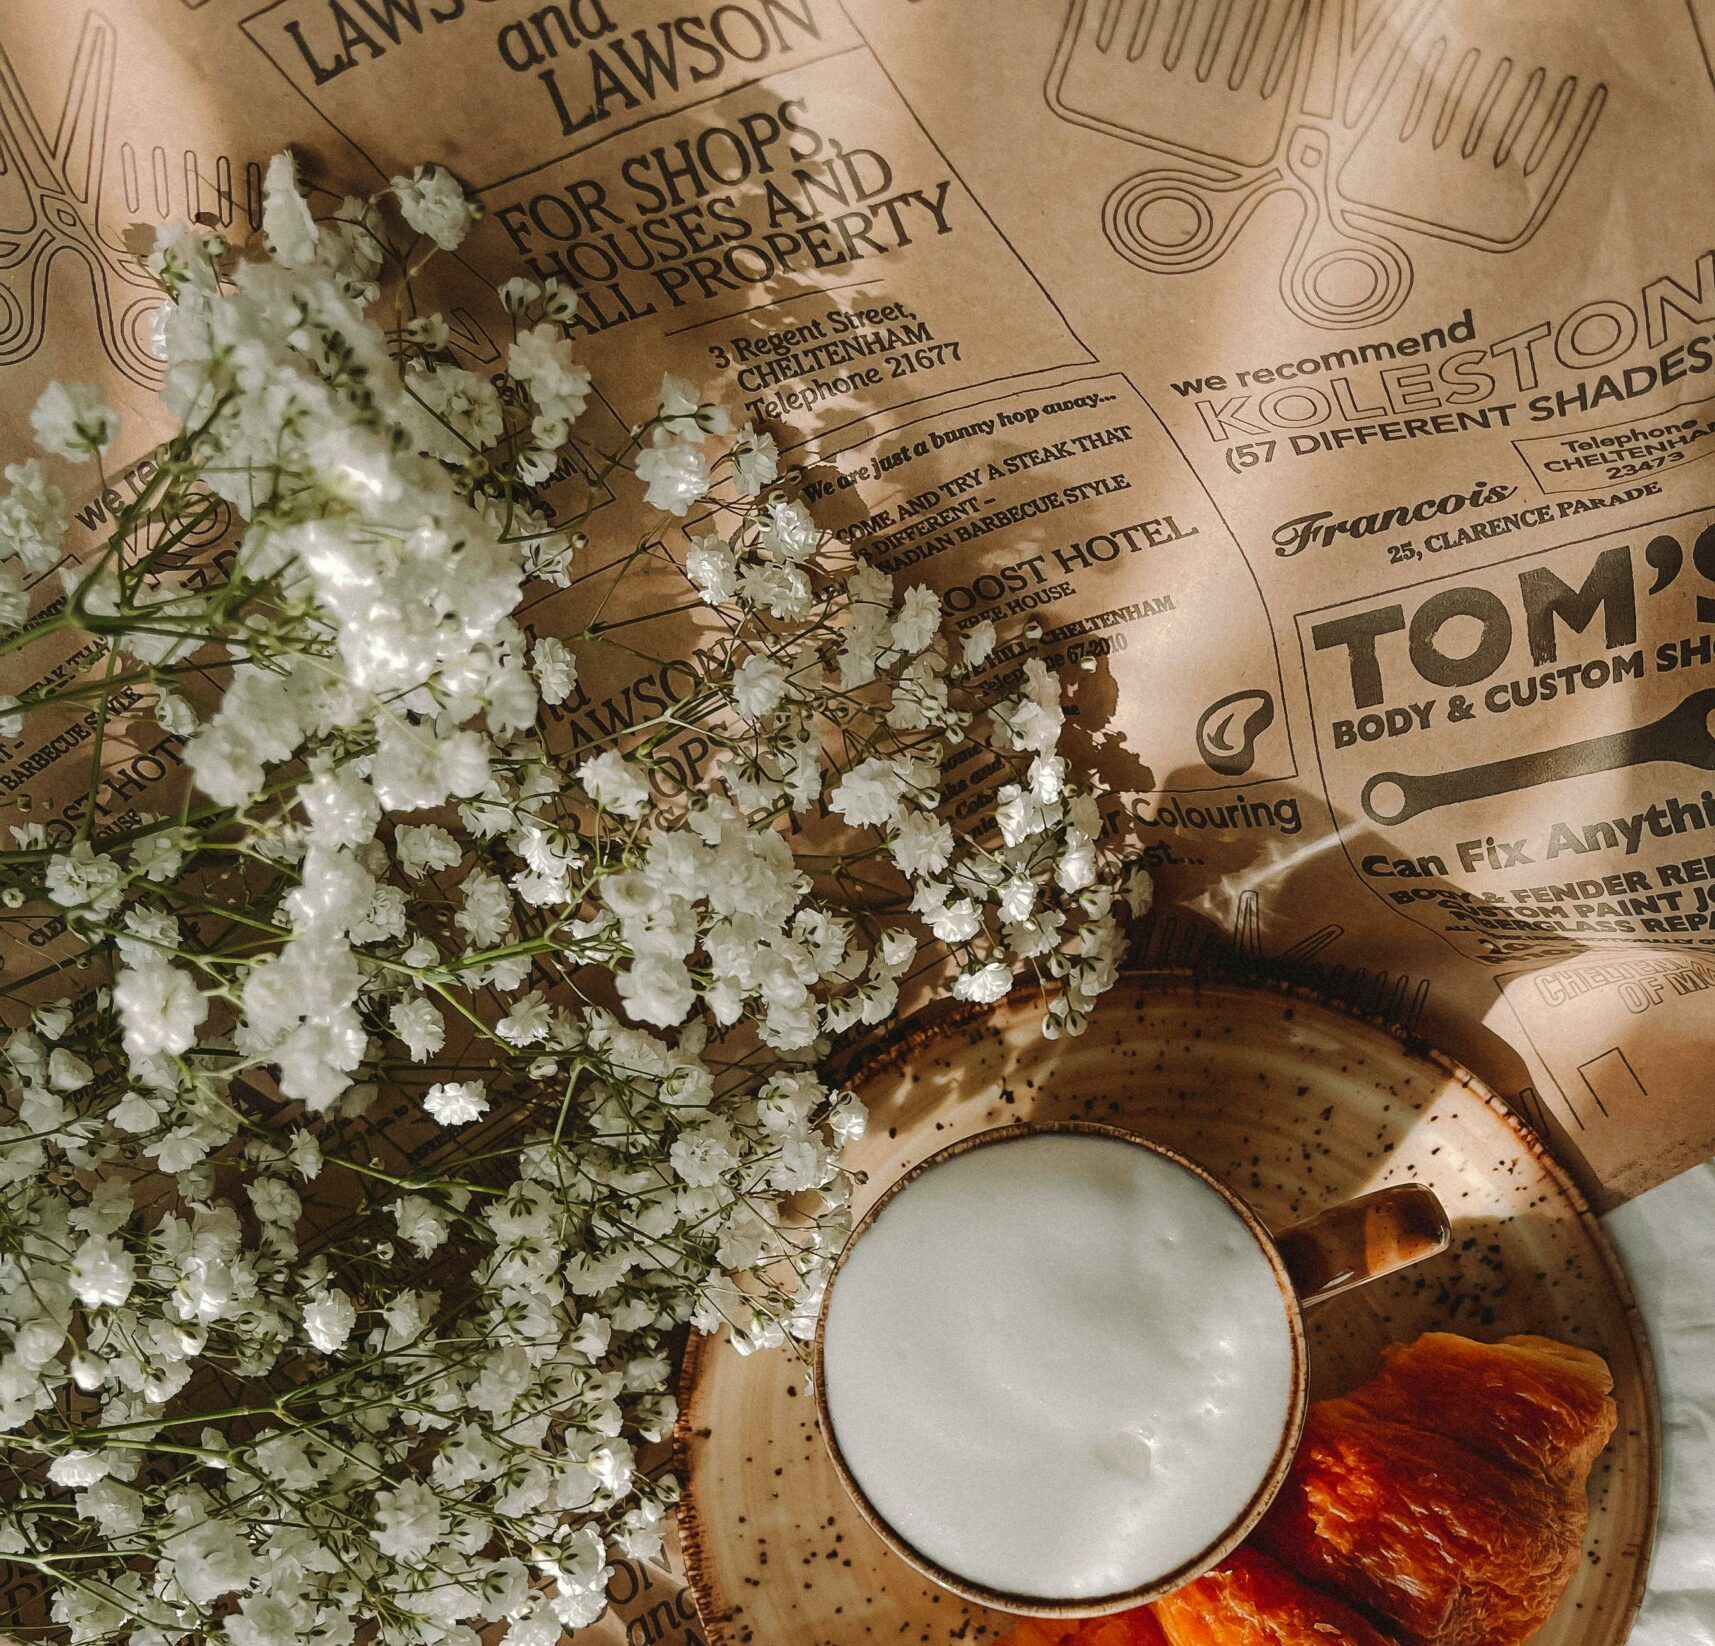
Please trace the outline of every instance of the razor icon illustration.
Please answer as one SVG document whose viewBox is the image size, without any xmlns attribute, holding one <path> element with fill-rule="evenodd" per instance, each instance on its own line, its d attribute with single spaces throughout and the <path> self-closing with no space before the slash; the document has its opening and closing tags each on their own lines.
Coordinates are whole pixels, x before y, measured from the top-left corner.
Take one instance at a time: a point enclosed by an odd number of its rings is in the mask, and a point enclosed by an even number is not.
<svg viewBox="0 0 1715 1646">
<path fill-rule="evenodd" d="M 1710 726 L 1715 713 L 1715 687 L 1693 692 L 1675 708 L 1652 723 L 1534 753 L 1506 758 L 1457 770 L 1421 775 L 1382 771 L 1368 779 L 1359 798 L 1364 812 L 1378 825 L 1395 825 L 1435 809 L 1579 776 L 1610 772 L 1658 761 L 1715 772 L 1715 735 Z"/>
<path fill-rule="evenodd" d="M 1296 197 L 1300 217 L 1280 275 L 1281 298 L 1296 316 L 1318 327 L 1343 330 L 1379 323 L 1400 308 L 1412 284 L 1412 264 L 1393 234 L 1409 231 L 1500 253 L 1528 242 L 1554 207 L 1596 125 L 1608 88 L 1531 64 L 1543 38 L 1521 9 L 1485 0 L 1396 0 L 1360 10 L 1360 0 L 1073 0 L 1047 85 L 1048 103 L 1063 118 L 1148 149 L 1162 162 L 1121 182 L 1106 199 L 1103 231 L 1117 252 L 1150 273 L 1175 274 L 1206 268 L 1230 249 L 1259 205 L 1278 196 Z M 1450 32 L 1468 28 L 1481 44 L 1465 45 Z"/>
</svg>

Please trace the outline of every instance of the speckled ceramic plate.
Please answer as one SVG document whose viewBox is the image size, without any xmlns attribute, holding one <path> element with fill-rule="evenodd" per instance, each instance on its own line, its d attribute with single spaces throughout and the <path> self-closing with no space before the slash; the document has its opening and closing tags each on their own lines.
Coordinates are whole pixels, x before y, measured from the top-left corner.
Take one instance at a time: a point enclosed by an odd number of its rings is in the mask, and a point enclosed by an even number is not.
<svg viewBox="0 0 1715 1646">
<path fill-rule="evenodd" d="M 1419 1180 L 1436 1190 L 1454 1222 L 1453 1248 L 1441 1257 L 1322 1306 L 1309 1316 L 1313 1395 L 1335 1394 L 1373 1374 L 1383 1345 L 1439 1328 L 1481 1337 L 1534 1332 L 1600 1351 L 1615 1373 L 1620 1429 L 1593 1473 L 1585 1564 L 1533 1646 L 1618 1646 L 1628 1636 L 1644 1582 L 1657 1502 L 1658 1436 L 1655 1392 L 1647 1345 L 1627 1283 L 1593 1214 L 1538 1141 L 1467 1071 L 1392 1032 L 1291 992 L 1128 976 L 1108 995 L 1082 1038 L 1049 1043 L 1039 1037 L 1040 1002 L 1021 997 L 908 1032 L 847 1076 L 870 1106 L 870 1131 L 852 1159 L 870 1178 L 856 1199 L 859 1215 L 901 1171 L 956 1138 L 1017 1119 L 1087 1119 L 1115 1123 L 1176 1148 L 1232 1185 L 1276 1228 L 1391 1181 Z M 802 1362 L 786 1352 L 740 1357 L 718 1339 L 695 1343 L 685 1371 L 678 1447 L 688 1489 L 680 1520 L 685 1558 L 711 1646 L 856 1646 L 861 1643 L 981 1642 L 1005 1633 L 1010 1621 L 931 1587 L 876 1538 L 842 1490 L 820 1436 Z"/>
</svg>

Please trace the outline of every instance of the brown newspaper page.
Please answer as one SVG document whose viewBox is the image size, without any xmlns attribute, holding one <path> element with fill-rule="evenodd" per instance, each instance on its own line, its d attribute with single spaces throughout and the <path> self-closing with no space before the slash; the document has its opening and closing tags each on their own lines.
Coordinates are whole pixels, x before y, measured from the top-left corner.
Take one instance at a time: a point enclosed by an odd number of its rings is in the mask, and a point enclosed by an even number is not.
<svg viewBox="0 0 1715 1646">
<path fill-rule="evenodd" d="M 775 434 L 821 518 L 899 580 L 930 582 L 958 621 L 999 624 L 995 689 L 1034 652 L 1066 671 L 1082 748 L 1103 770 L 1181 931 L 1382 1003 L 1516 1101 L 1608 1201 L 1634 1194 L 1715 1150 L 1706 1074 L 1715 1000 L 1715 512 L 1715 99 L 1708 0 L 518 0 L 0 0 L 0 447 L 25 455 L 28 408 L 51 377 L 103 381 L 130 417 L 127 457 L 142 458 L 152 435 L 151 294 L 124 262 L 126 228 L 205 213 L 241 240 L 259 224 L 261 166 L 288 143 L 318 186 L 365 190 L 425 159 L 452 165 L 488 208 L 441 294 L 466 365 L 497 364 L 507 333 L 490 286 L 517 273 L 574 284 L 598 387 L 592 439 L 647 416 L 664 368 L 691 378 Z M 67 784 L 79 731 L 0 746 L 0 787 L 63 827 L 91 797 Z M 97 802 L 115 816 L 178 777 L 174 741 L 142 719 Z M 694 1639 L 683 1597 L 665 1580 L 636 1594 L 615 1625 L 629 1641 Z M 644 673 L 590 683 L 569 728 L 620 723 L 656 690 Z M 592 554 L 629 536 L 633 492 L 619 486 L 596 519 Z M 113 498 L 80 498 L 80 529 L 97 536 Z"/>
<path fill-rule="evenodd" d="M 12 455 L 25 450 L 24 414 L 49 376 L 105 379 L 131 411 L 134 455 L 147 448 L 150 294 L 123 262 L 125 228 L 203 212 L 242 235 L 258 221 L 261 162 L 289 142 L 325 187 L 364 187 L 427 157 L 452 164 L 489 208 L 444 296 L 467 360 L 495 362 L 505 332 L 485 283 L 518 271 L 574 283 L 612 428 L 644 417 L 665 367 L 746 408 L 804 468 L 811 501 L 883 568 L 934 585 L 957 618 L 1002 625 L 1001 672 L 1035 649 L 1070 671 L 1083 734 L 1173 902 L 1260 955 L 1387 987 L 1389 1005 L 1525 1106 L 1608 1198 L 1624 1198 L 1711 1152 L 1715 1113 L 1703 1090 L 1715 860 L 1715 535 L 1703 503 L 1715 444 L 1715 239 L 1707 224 L 1715 98 L 1697 7 L 1684 1 L 1016 0 L 272 0 L 8 0 L 0 16 L 0 406 Z M 73 727 L 48 747 L 7 749 L 6 790 L 57 794 L 51 769 L 77 742 Z M 110 806 L 172 769 L 171 739 L 143 728 Z M 648 694 L 648 681 L 596 681 L 584 709 L 604 724 Z M 622 541 L 629 500 L 620 494 L 601 520 Z"/>
<path fill-rule="evenodd" d="M 1707 224 L 1715 97 L 1698 10 L 1684 0 L 1390 0 L 558 0 L 8 0 L 0 14 L 0 361 L 9 450 L 23 451 L 23 414 L 48 376 L 101 377 L 142 408 L 151 299 L 121 261 L 125 226 L 203 212 L 241 232 L 256 224 L 261 161 L 289 142 L 326 187 L 365 186 L 428 157 L 455 166 L 490 210 L 445 298 L 468 363 L 494 362 L 505 333 L 484 283 L 520 271 L 576 284 L 609 423 L 637 421 L 668 367 L 749 410 L 805 468 L 811 501 L 883 568 L 936 586 L 959 619 L 1000 623 L 1004 666 L 1037 649 L 1070 670 L 1082 729 L 1173 903 L 1253 954 L 1365 990 L 1519 1101 L 1607 1197 L 1622 1198 L 1711 1152 L 1715 1113 L 1703 1090 L 1715 859 L 1715 540 L 1702 504 L 1715 445 L 1715 238 Z M 115 802 L 173 763 L 170 740 L 145 732 Z M 17 747 L 4 782 L 51 792 L 56 750 Z M 597 680 L 582 711 L 607 725 L 650 685 Z M 601 517 L 623 540 L 628 498 Z"/>
<path fill-rule="evenodd" d="M 1082 749 L 1104 771 L 1189 951 L 1211 941 L 1382 1006 L 1474 1067 L 1547 1131 L 1601 1197 L 1625 1199 L 1715 1150 L 1706 1068 L 1715 1006 L 1715 464 L 1715 102 L 1704 0 L 545 0 L 0 0 L 0 457 L 26 454 L 28 409 L 51 377 L 102 381 L 129 416 L 124 458 L 143 459 L 154 434 L 151 293 L 124 261 L 127 227 L 204 214 L 242 240 L 259 225 L 261 166 L 287 144 L 320 187 L 365 190 L 426 159 L 452 165 L 488 208 L 441 293 L 464 364 L 496 365 L 508 332 L 489 288 L 511 274 L 554 275 L 580 290 L 588 360 L 607 399 L 590 410 L 592 440 L 648 415 L 664 368 L 691 378 L 775 434 L 822 519 L 900 580 L 932 583 L 958 621 L 998 623 L 995 689 L 1033 653 L 1066 671 Z M 74 826 L 92 800 L 114 819 L 182 780 L 176 742 L 140 713 L 93 798 L 75 781 L 78 723 L 0 746 L 0 789 L 52 826 Z M 590 1638 L 691 1646 L 699 1637 L 688 1595 L 671 1573 L 621 1564 L 613 1614 Z M 656 691 L 648 671 L 589 683 L 568 730 L 620 724 Z M 591 554 L 627 540 L 633 496 L 617 487 L 596 521 Z M 112 494 L 76 500 L 86 542 L 138 475 L 117 472 Z M 36 959 L 57 952 L 51 924 L 29 939 Z M 684 636 L 649 642 L 668 670 Z"/>
</svg>

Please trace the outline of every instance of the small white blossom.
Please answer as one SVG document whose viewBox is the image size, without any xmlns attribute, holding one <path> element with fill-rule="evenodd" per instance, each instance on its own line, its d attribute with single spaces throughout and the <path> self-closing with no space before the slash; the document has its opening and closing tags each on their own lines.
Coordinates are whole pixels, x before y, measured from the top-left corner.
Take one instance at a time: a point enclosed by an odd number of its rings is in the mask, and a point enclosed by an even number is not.
<svg viewBox="0 0 1715 1646">
<path fill-rule="evenodd" d="M 72 1293 L 85 1307 L 120 1306 L 127 1301 L 135 1281 L 135 1260 L 113 1235 L 93 1233 L 82 1242 L 72 1260 L 68 1277 Z"/>
<path fill-rule="evenodd" d="M 519 1047 L 532 1045 L 544 1038 L 550 1026 L 550 1014 L 547 1002 L 541 992 L 533 990 L 521 998 L 496 1022 L 496 1033 L 510 1044 Z"/>
<path fill-rule="evenodd" d="M 961 642 L 962 662 L 967 671 L 978 668 L 987 660 L 994 650 L 997 640 L 997 632 L 993 622 L 985 619 L 975 624 L 963 634 Z"/>
<path fill-rule="evenodd" d="M 832 809 L 846 821 L 856 826 L 886 825 L 897 819 L 904 792 L 904 784 L 897 770 L 887 761 L 871 756 L 844 775 L 829 797 Z"/>
<path fill-rule="evenodd" d="M 328 1289 L 304 1305 L 302 1316 L 304 1333 L 315 1348 L 326 1354 L 337 1353 L 349 1339 L 356 1322 L 356 1310 L 351 1300 L 343 1290 L 336 1287 Z"/>
<path fill-rule="evenodd" d="M 735 670 L 732 683 L 733 699 L 739 713 L 749 720 L 758 720 L 771 713 L 779 704 L 785 692 L 788 677 L 784 666 L 774 658 L 758 653 L 746 658 Z"/>
<path fill-rule="evenodd" d="M 400 1236 L 423 1257 L 429 1256 L 445 1242 L 449 1232 L 449 1222 L 442 1210 L 421 1195 L 407 1195 L 393 1203 L 392 1210 Z"/>
<path fill-rule="evenodd" d="M 751 424 L 747 424 L 737 432 L 732 450 L 736 489 L 741 496 L 750 497 L 760 495 L 779 477 L 779 451 L 774 439 Z"/>
<path fill-rule="evenodd" d="M 423 1101 L 426 1112 L 441 1125 L 448 1126 L 473 1122 L 487 1112 L 488 1104 L 484 1083 L 480 1081 L 439 1082 L 431 1086 L 425 1094 Z"/>
<path fill-rule="evenodd" d="M 394 176 L 391 181 L 402 215 L 413 230 L 430 238 L 444 251 L 456 250 L 481 215 L 481 207 L 469 200 L 455 178 L 443 166 L 416 167 L 408 176 Z"/>
<path fill-rule="evenodd" d="M 629 762 L 617 751 L 608 750 L 585 761 L 575 769 L 578 781 L 597 804 L 623 817 L 634 818 L 641 816 L 648 804 L 649 794 L 648 785 Z"/>
<path fill-rule="evenodd" d="M 695 989 L 689 973 L 682 961 L 671 957 L 646 955 L 639 958 L 616 979 L 618 992 L 629 1016 L 636 1020 L 669 1027 L 681 1022 L 695 1002 Z"/>
<path fill-rule="evenodd" d="M 571 345 L 557 327 L 544 322 L 521 332 L 509 347 L 508 363 L 511 374 L 527 386 L 538 407 L 548 418 L 573 423 L 583 410 L 590 391 L 590 373 L 574 360 Z"/>
<path fill-rule="evenodd" d="M 730 545 L 718 535 L 704 535 L 692 539 L 686 558 L 686 573 L 706 603 L 716 605 L 731 601 L 738 592 L 738 566 Z"/>
<path fill-rule="evenodd" d="M 553 705 L 561 704 L 571 696 L 577 685 L 577 670 L 575 656 L 563 642 L 551 636 L 543 636 L 534 642 L 531 653 L 532 667 L 544 702 Z"/>
<path fill-rule="evenodd" d="M 63 1487 L 77 1488 L 90 1486 L 107 1477 L 111 1471 L 111 1463 L 98 1453 L 79 1448 L 74 1448 L 55 1457 L 47 1471 L 50 1480 Z"/>
<path fill-rule="evenodd" d="M 395 830 L 394 845 L 395 857 L 402 869 L 413 878 L 452 867 L 459 862 L 464 853 L 446 830 L 437 825 L 416 825 L 402 824 Z"/>
<path fill-rule="evenodd" d="M 52 383 L 41 395 L 29 417 L 38 446 L 50 453 L 76 462 L 105 452 L 117 437 L 120 421 L 100 390 L 92 385 Z"/>
<path fill-rule="evenodd" d="M 112 913 L 118 905 L 122 892 L 121 870 L 112 858 L 95 852 L 88 841 L 79 841 L 66 853 L 54 855 L 47 867 L 44 879 L 48 896 L 62 908 L 100 918 Z"/>
<path fill-rule="evenodd" d="M 278 1178 L 262 1177 L 252 1180 L 246 1187 L 247 1196 L 259 1221 L 265 1224 L 273 1224 L 288 1228 L 296 1224 L 301 1214 L 302 1206 L 300 1198 L 290 1185 Z"/>
<path fill-rule="evenodd" d="M 695 445 L 681 439 L 675 439 L 657 428 L 650 444 L 637 457 L 634 465 L 637 475 L 646 487 L 645 502 L 680 517 L 708 492 L 709 474 L 706 458 Z"/>
<path fill-rule="evenodd" d="M 731 425 L 725 409 L 717 405 L 706 405 L 701 402 L 693 385 L 669 372 L 664 374 L 659 397 L 659 417 L 662 428 L 671 436 L 697 444 L 708 434 L 725 434 Z"/>
<path fill-rule="evenodd" d="M 61 557 L 61 543 L 70 520 L 63 491 L 52 482 L 39 458 L 7 465 L 3 473 L 10 489 L 0 501 L 0 557 L 17 555 L 26 573 L 35 576 L 48 571 Z"/>
<path fill-rule="evenodd" d="M 928 587 L 917 585 L 907 590 L 891 629 L 892 645 L 910 656 L 922 651 L 940 630 L 941 610 L 938 597 Z"/>
<path fill-rule="evenodd" d="M 405 1045 L 413 1062 L 425 1062 L 442 1048 L 445 1040 L 445 1025 L 440 1013 L 427 998 L 419 995 L 395 1003 L 389 1011 L 389 1022 L 394 1032 Z"/>
<path fill-rule="evenodd" d="M 797 566 L 814 554 L 821 540 L 821 534 L 808 510 L 799 502 L 788 500 L 776 504 L 766 511 L 758 536 L 759 543 L 777 560 Z"/>
<path fill-rule="evenodd" d="M 951 859 L 954 843 L 951 827 L 927 812 L 911 811 L 901 818 L 889 841 L 891 855 L 901 871 L 912 876 L 939 873 Z"/>
<path fill-rule="evenodd" d="M 271 158 L 264 176 L 262 226 L 268 249 L 282 266 L 292 268 L 307 266 L 316 260 L 318 249 L 318 231 L 309 208 L 300 191 L 293 156 L 282 151 Z"/>
<path fill-rule="evenodd" d="M 192 977 L 154 952 L 146 952 L 121 971 L 115 984 L 113 999 L 124 1026 L 123 1045 L 133 1061 L 161 1054 L 176 1055 L 189 1050 L 207 1014 L 207 1002 Z"/>
<path fill-rule="evenodd" d="M 411 1564 L 423 1564 L 446 1534 L 438 1496 L 426 1483 L 408 1481 L 395 1488 L 378 1491 L 375 1498 L 376 1545 L 387 1557 Z"/>
<path fill-rule="evenodd" d="M 998 1001 L 1008 992 L 1013 980 L 1011 970 L 1003 962 L 993 961 L 973 971 L 961 973 L 953 982 L 953 993 L 956 999 L 987 1003 Z"/>
</svg>

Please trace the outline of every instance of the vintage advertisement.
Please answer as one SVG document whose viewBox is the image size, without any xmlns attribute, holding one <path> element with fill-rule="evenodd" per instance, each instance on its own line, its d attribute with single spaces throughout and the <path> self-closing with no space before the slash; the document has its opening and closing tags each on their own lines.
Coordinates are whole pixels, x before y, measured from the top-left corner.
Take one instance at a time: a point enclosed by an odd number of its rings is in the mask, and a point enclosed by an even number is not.
<svg viewBox="0 0 1715 1646">
<path fill-rule="evenodd" d="M 554 276 L 578 291 L 586 357 L 612 397 L 586 414 L 615 431 L 648 415 L 664 369 L 686 376 L 776 437 L 818 519 L 900 583 L 929 583 L 959 624 L 996 622 L 995 693 L 1033 656 L 1061 670 L 1075 711 L 1074 751 L 1095 763 L 1174 924 L 1397 1017 L 1495 1084 L 1609 1202 L 1636 1194 L 1715 1150 L 1703 1051 L 1715 1029 L 1715 464 L 1715 101 L 1706 0 L 1543 0 L 452 0 L 6 0 L 0 20 L 0 440 L 9 461 L 27 451 L 27 411 L 51 376 L 102 382 L 131 418 L 105 493 L 74 500 L 84 541 L 147 475 L 154 297 L 127 253 L 132 227 L 198 215 L 243 241 L 261 222 L 261 166 L 285 144 L 331 196 L 432 158 L 458 171 L 487 212 L 441 297 L 463 364 L 499 363 L 498 279 Z M 59 829 L 181 782 L 176 740 L 143 716 L 91 795 L 54 777 L 88 725 L 0 746 L 0 793 Z M 701 1636 L 677 1579 L 623 1564 L 607 1638 L 679 1646 Z M 567 713 L 623 725 L 689 644 L 660 623 L 636 678 L 587 681 Z M 211 517 L 186 549 L 221 541 Z"/>
<path fill-rule="evenodd" d="M 1501 5 L 1478 0 L 9 0 L 0 17 L 0 407 L 8 457 L 25 450 L 28 408 L 51 376 L 101 380 L 130 414 L 128 458 L 146 454 L 152 296 L 126 260 L 128 229 L 200 213 L 240 240 L 259 225 L 261 166 L 284 144 L 331 196 L 428 159 L 452 166 L 486 207 L 442 299 L 464 365 L 499 361 L 498 279 L 554 276 L 578 290 L 583 347 L 610 399 L 587 414 L 617 430 L 648 416 L 664 369 L 686 376 L 776 437 L 818 519 L 901 583 L 929 583 L 958 623 L 996 622 L 995 690 L 1035 655 L 1062 670 L 1075 711 L 1074 749 L 1095 762 L 1174 922 L 1375 1005 L 1470 1065 L 1541 1128 L 1604 1200 L 1626 1199 L 1715 1149 L 1703 1051 L 1715 1029 L 1715 501 L 1715 314 L 1715 86 L 1706 0 Z M 74 723 L 43 747 L 0 746 L 0 785 L 63 821 L 178 780 L 172 738 L 146 729 L 96 797 L 56 789 L 52 766 L 80 740 Z M 649 699 L 649 667 L 634 680 L 590 680 L 566 712 L 610 721 Z M 669 1588 L 629 1611 L 628 1641 L 693 1639 Z M 687 646 L 662 622 L 648 644 L 664 670 Z M 134 472 L 77 514 L 94 533 Z M 602 511 L 620 541 L 630 493 L 615 484 Z"/>
<path fill-rule="evenodd" d="M 1387 976 L 1393 1012 L 1463 1059 L 1545 1126 L 1599 1191 L 1619 1199 L 1707 1153 L 1715 1133 L 1694 1050 L 1711 1025 L 1715 530 L 1699 510 L 1715 444 L 1715 252 L 1695 210 L 1715 102 L 1699 9 L 1680 0 L 1570 7 L 1558 25 L 1480 0 L 1072 1 L 996 8 L 969 0 L 563 0 L 203 0 L 14 1 L 0 24 L 2 410 L 12 434 L 49 375 L 152 385 L 151 295 L 126 258 L 128 229 L 197 213 L 241 238 L 259 222 L 261 164 L 287 142 L 323 188 L 367 187 L 426 157 L 454 166 L 487 208 L 444 295 L 460 358 L 477 368 L 500 357 L 492 280 L 553 275 L 577 289 L 589 361 L 613 400 L 588 414 L 616 430 L 646 415 L 662 369 L 686 375 L 776 436 L 822 520 L 899 581 L 930 583 L 958 621 L 1000 625 L 995 681 L 1036 653 L 1063 669 L 1077 707 L 1077 733 L 1172 906 L 1268 957 L 1313 958 L 1329 981 Z M 95 803 L 112 812 L 176 771 L 171 738 L 146 731 Z M 73 724 L 43 747 L 6 749 L 5 791 L 55 796 L 51 767 L 79 741 Z M 613 717 L 648 684 L 598 679 L 568 712 Z M 79 507 L 90 532 L 145 467 Z M 62 822 L 89 796 L 53 800 Z"/>
</svg>

